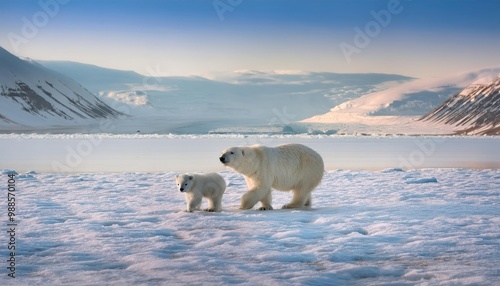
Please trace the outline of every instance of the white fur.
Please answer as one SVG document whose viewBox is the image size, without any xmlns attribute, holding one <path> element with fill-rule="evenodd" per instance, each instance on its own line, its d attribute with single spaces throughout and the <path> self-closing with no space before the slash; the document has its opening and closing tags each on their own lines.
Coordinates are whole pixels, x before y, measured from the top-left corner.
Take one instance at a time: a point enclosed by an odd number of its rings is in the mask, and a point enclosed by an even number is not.
<svg viewBox="0 0 500 286">
<path fill-rule="evenodd" d="M 186 211 L 191 212 L 200 208 L 203 196 L 208 199 L 209 207 L 203 211 L 215 212 L 221 212 L 221 201 L 226 188 L 226 183 L 222 176 L 216 173 L 209 173 L 207 174 L 185 174 L 177 175 L 175 180 L 176 182 L 178 191 L 185 193 L 186 202 L 187 204 Z"/>
<path fill-rule="evenodd" d="M 262 205 L 260 210 L 272 210 L 272 205 L 271 188 L 281 191 L 292 191 L 293 195 L 292 200 L 282 208 L 302 208 L 311 206 L 311 193 L 320 183 L 324 173 L 324 164 L 320 155 L 310 148 L 300 144 L 286 144 L 275 147 L 267 147 L 259 145 L 255 145 L 246 147 L 232 147 L 223 151 L 220 160 L 223 164 L 244 176 L 248 187 L 248 192 L 243 195 L 241 199 L 241 209 L 251 209 L 256 203 L 260 201 Z"/>
</svg>

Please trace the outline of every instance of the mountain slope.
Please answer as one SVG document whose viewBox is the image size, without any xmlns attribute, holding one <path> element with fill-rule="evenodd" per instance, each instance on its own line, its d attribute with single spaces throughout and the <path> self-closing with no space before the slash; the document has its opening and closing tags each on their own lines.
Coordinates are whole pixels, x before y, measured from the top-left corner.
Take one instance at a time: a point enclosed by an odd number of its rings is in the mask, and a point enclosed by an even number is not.
<svg viewBox="0 0 500 286">
<path fill-rule="evenodd" d="M 455 126 L 460 129 L 459 133 L 486 134 L 491 134 L 500 135 L 500 74 L 495 79 L 488 81 L 477 81 L 463 89 L 462 91 L 454 95 L 433 111 L 423 116 L 420 120 L 424 121 L 444 123 Z"/>
<path fill-rule="evenodd" d="M 88 64 L 68 61 L 49 61 L 37 60 L 37 62 L 47 68 L 69 77 L 75 80 L 96 95 L 101 91 L 113 91 L 122 90 L 128 87 L 142 84 L 145 80 L 145 76 L 144 76 L 132 71 L 126 71 L 110 69 Z"/>
<path fill-rule="evenodd" d="M 423 115 L 435 109 L 447 98 L 474 82 L 500 73 L 500 69 L 494 68 L 431 79 L 418 79 L 375 92 L 366 94 L 360 97 L 345 102 L 336 106 L 326 113 L 303 120 L 303 123 L 329 129 L 335 129 L 343 133 L 379 133 L 428 134 L 449 134 L 454 132 L 454 126 L 438 122 L 434 123 L 417 120 Z"/>
<path fill-rule="evenodd" d="M 73 78 L 114 107 L 118 105 L 127 113 L 135 117 L 129 121 L 125 120 L 123 126 L 117 126 L 117 130 L 126 133 L 140 131 L 144 133 L 196 133 L 219 132 L 265 132 L 285 129 L 290 131 L 290 123 L 319 114 L 327 112 L 331 107 L 366 93 L 386 87 L 388 83 L 399 83 L 408 81 L 412 78 L 399 75 L 383 74 L 345 74 L 322 72 L 284 71 L 272 71 L 268 72 L 245 70 L 215 73 L 211 79 L 199 77 L 154 77 L 159 71 L 151 71 L 151 75 L 141 75 L 133 72 L 108 69 L 96 66 L 70 62 L 38 61 L 43 65 Z"/>
<path fill-rule="evenodd" d="M 0 126 L 10 129 L 17 126 L 32 127 L 67 126 L 91 123 L 99 119 L 118 117 L 121 113 L 115 110 L 73 80 L 31 61 L 22 60 L 0 47 Z"/>
</svg>

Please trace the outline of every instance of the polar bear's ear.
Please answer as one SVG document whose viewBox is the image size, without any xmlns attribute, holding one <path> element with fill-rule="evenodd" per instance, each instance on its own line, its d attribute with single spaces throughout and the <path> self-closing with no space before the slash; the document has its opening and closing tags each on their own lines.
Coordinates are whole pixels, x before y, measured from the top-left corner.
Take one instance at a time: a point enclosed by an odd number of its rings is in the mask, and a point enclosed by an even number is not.
<svg viewBox="0 0 500 286">
<path fill-rule="evenodd" d="M 243 149 L 242 151 L 242 155 L 245 156 L 245 153 Z"/>
<path fill-rule="evenodd" d="M 193 176 L 189 176 L 189 180 L 192 180 L 193 178 Z"/>
<path fill-rule="evenodd" d="M 176 179 L 180 177 L 179 176 L 177 173 L 176 178 Z"/>
</svg>

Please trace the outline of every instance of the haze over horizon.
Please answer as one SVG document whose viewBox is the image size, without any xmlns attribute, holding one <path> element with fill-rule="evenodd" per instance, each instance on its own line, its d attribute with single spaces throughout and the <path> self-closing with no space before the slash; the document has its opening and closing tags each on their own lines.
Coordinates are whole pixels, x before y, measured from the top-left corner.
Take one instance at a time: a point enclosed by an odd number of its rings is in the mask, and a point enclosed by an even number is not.
<svg viewBox="0 0 500 286">
<path fill-rule="evenodd" d="M 390 73 L 422 78 L 439 76 L 476 69 L 500 66 L 500 21 L 497 14 L 500 10 L 500 1 L 490 0 L 475 1 L 463 0 L 428 1 L 390 0 L 357 1 L 253 0 L 207 0 L 135 1 L 32 0 L 28 1 L 0 1 L 0 46 L 20 57 L 28 57 L 38 60 L 57 60 L 81 62 L 114 69 L 131 70 L 150 76 L 179 76 L 194 75 L 205 76 L 237 70 L 338 72 L 343 73 Z"/>
</svg>

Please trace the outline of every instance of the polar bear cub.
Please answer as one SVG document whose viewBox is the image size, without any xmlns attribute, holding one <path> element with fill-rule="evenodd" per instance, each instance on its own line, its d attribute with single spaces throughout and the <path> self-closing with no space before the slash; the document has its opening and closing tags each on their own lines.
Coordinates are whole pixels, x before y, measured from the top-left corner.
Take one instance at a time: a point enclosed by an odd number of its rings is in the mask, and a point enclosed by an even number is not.
<svg viewBox="0 0 500 286">
<path fill-rule="evenodd" d="M 299 144 L 285 144 L 274 147 L 269 147 L 258 145 L 243 147 L 232 147 L 224 150 L 219 158 L 220 162 L 226 166 L 243 175 L 248 187 L 248 192 L 242 196 L 240 209 L 251 209 L 256 203 L 260 201 L 262 206 L 258 210 L 273 210 L 272 205 L 271 188 L 281 191 L 292 191 L 293 195 L 291 201 L 282 208 L 291 209 L 308 207 L 312 206 L 311 193 L 321 182 L 324 172 L 324 163 L 322 158 L 317 152 L 306 146 Z"/>
<path fill-rule="evenodd" d="M 207 174 L 183 174 L 177 175 L 175 179 L 177 187 L 179 191 L 185 193 L 186 203 L 186 210 L 189 212 L 199 209 L 201 205 L 203 196 L 208 199 L 209 206 L 203 211 L 214 212 L 221 212 L 221 201 L 226 188 L 226 183 L 223 177 L 216 173 L 209 173 Z"/>
</svg>

